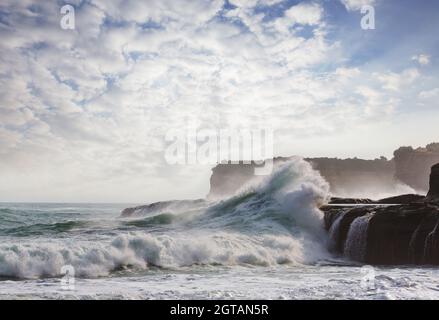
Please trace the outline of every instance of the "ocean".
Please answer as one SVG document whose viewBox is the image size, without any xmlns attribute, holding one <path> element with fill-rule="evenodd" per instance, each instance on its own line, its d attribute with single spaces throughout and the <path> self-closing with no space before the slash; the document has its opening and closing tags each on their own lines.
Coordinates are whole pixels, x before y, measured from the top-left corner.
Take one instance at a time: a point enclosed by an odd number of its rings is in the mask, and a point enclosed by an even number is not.
<svg viewBox="0 0 439 320">
<path fill-rule="evenodd" d="M 0 299 L 322 299 L 439 299 L 439 269 L 428 267 L 374 267 L 362 265 L 329 252 L 330 240 L 323 226 L 323 214 L 319 209 L 329 198 L 329 185 L 303 160 L 293 160 L 280 166 L 269 176 L 245 187 L 235 195 L 226 199 L 182 201 L 168 201 L 158 205 L 139 207 L 125 216 L 120 215 L 123 209 L 132 205 L 112 204 L 0 203 Z"/>
</svg>

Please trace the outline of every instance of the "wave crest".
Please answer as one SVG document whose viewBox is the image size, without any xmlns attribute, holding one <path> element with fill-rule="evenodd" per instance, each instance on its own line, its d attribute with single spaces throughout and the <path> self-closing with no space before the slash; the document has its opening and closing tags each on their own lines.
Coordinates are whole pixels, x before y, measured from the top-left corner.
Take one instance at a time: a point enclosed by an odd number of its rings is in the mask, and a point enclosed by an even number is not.
<svg viewBox="0 0 439 320">
<path fill-rule="evenodd" d="M 24 240 L 18 245 L 0 245 L 0 276 L 14 278 L 32 278 L 60 276 L 60 270 L 65 264 L 74 266 L 77 276 L 86 277 L 106 276 L 113 271 L 128 267 L 144 270 L 152 266 L 167 268 L 181 268 L 193 265 L 246 265 L 265 266 L 288 263 L 297 264 L 308 264 L 327 257 L 325 233 L 323 229 L 323 216 L 318 207 L 328 200 L 329 187 L 323 178 L 306 162 L 297 158 L 279 165 L 272 175 L 250 186 L 244 191 L 231 198 L 211 204 L 197 203 L 195 209 L 187 208 L 188 217 L 182 212 L 164 213 L 162 206 L 155 214 L 153 209 L 148 210 L 147 217 L 141 220 L 121 221 L 124 225 L 131 223 L 145 230 L 121 234 L 112 238 L 108 235 L 100 238 L 76 241 L 64 239 L 55 239 L 37 242 Z M 157 228 L 150 229 L 150 225 L 164 225 L 163 229 Z"/>
</svg>

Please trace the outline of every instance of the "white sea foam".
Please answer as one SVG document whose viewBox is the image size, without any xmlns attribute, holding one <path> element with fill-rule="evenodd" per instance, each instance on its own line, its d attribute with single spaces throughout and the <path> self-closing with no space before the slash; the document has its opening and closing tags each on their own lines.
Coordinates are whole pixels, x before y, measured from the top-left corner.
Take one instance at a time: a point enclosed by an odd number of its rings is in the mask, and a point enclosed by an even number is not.
<svg viewBox="0 0 439 320">
<path fill-rule="evenodd" d="M 322 177 L 306 162 L 298 158 L 282 164 L 267 178 L 234 197 L 212 204 L 188 220 L 179 220 L 158 231 L 146 228 L 132 232 L 122 232 L 116 237 L 109 234 L 95 236 L 84 234 L 75 239 L 63 238 L 52 239 L 40 237 L 38 241 L 27 238 L 14 242 L 0 245 L 0 276 L 15 278 L 35 278 L 59 276 L 63 265 L 73 265 L 77 276 L 84 277 L 106 276 L 113 271 L 125 267 L 144 270 L 154 266 L 165 268 L 178 268 L 196 265 L 244 265 L 267 266 L 289 263 L 294 264 L 310 264 L 327 257 L 325 235 L 323 228 L 323 215 L 317 207 L 327 201 L 329 187 Z"/>
<path fill-rule="evenodd" d="M 84 277 L 106 276 L 112 271 L 124 266 L 130 266 L 140 269 L 146 269 L 151 266 L 156 266 L 168 268 L 176 268 L 200 264 L 241 265 L 247 265 L 266 266 L 287 263 L 311 263 L 325 254 L 323 248 L 310 241 L 283 236 L 256 236 L 251 238 L 246 236 L 226 233 L 220 233 L 212 236 L 205 234 L 197 234 L 190 236 L 175 235 L 171 236 L 155 236 L 140 234 L 121 235 L 108 244 L 91 242 L 77 243 L 70 245 L 62 242 L 0 246 L 0 273 L 3 277 L 26 278 L 33 278 L 59 276 L 63 265 L 73 265 L 77 276 Z"/>
</svg>

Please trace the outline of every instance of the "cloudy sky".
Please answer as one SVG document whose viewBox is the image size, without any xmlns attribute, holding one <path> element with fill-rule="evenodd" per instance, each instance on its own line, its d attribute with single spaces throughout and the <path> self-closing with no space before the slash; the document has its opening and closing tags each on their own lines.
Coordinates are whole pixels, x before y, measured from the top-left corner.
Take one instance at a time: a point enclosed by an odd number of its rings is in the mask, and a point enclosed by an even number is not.
<svg viewBox="0 0 439 320">
<path fill-rule="evenodd" d="M 216 127 L 261 127 L 269 124 L 275 132 L 275 155 L 329 156 L 374 158 L 382 155 L 390 157 L 394 149 L 401 145 L 420 146 L 439 139 L 439 71 L 439 2 L 435 0 L 326 0 L 304 1 L 280 0 L 115 0 L 55 1 L 1 0 L 0 9 L 0 201 L 146 202 L 165 199 L 202 197 L 207 193 L 211 166 L 171 166 L 164 161 L 165 135 L 169 130 L 186 126 L 189 120 Z M 361 7 L 366 4 L 374 5 L 376 16 L 376 30 L 361 29 Z M 67 3 L 75 7 L 75 30 L 62 30 L 60 8 Z"/>
</svg>

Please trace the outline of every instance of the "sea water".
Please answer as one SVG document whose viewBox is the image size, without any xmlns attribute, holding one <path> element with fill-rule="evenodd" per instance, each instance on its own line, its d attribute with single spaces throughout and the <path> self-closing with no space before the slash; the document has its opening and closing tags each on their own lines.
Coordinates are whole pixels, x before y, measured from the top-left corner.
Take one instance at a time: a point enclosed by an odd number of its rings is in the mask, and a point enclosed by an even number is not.
<svg viewBox="0 0 439 320">
<path fill-rule="evenodd" d="M 439 268 L 389 267 L 368 267 L 331 254 L 328 250 L 328 235 L 323 226 L 323 214 L 318 208 L 328 200 L 329 188 L 324 179 L 302 160 L 296 159 L 283 164 L 265 179 L 229 198 L 216 201 L 168 202 L 152 210 L 140 207 L 127 217 L 121 217 L 121 210 L 134 204 L 48 204 L 0 203 L 0 298 L 31 299 L 439 299 Z"/>
</svg>

